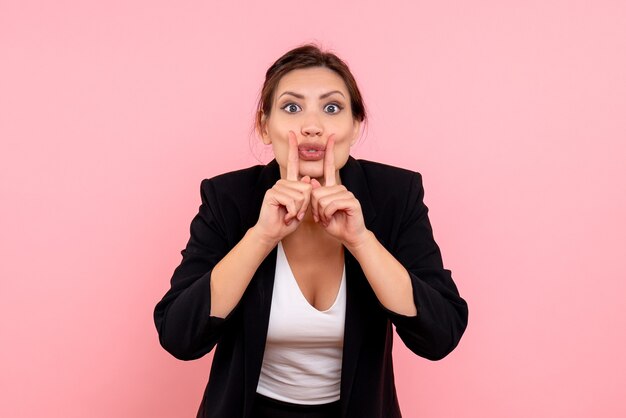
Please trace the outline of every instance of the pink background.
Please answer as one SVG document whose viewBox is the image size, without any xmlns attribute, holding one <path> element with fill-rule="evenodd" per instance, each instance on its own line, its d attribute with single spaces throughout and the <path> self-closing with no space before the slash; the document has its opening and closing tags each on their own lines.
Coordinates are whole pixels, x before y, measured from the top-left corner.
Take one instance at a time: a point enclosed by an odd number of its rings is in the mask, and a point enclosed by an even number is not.
<svg viewBox="0 0 626 418">
<path fill-rule="evenodd" d="M 359 82 L 372 118 L 367 134 L 352 154 L 422 172 L 432 224 L 446 264 L 470 307 L 470 324 L 458 349 L 440 363 L 410 355 L 398 338 L 395 350 L 397 387 L 405 417 L 625 417 L 626 267 L 626 1 L 455 1 L 391 3 L 384 7 L 366 1 L 256 2 L 245 5 L 234 2 L 94 1 L 1 1 L 0 6 L 0 252 L 0 336 L 0 417 L 194 417 L 208 376 L 210 358 L 180 363 L 160 348 L 152 318 L 153 307 L 166 291 L 200 201 L 199 187 L 201 179 L 268 160 L 270 154 L 251 133 L 254 104 L 267 67 L 281 54 L 304 41 L 318 41 L 347 59 Z"/>
</svg>

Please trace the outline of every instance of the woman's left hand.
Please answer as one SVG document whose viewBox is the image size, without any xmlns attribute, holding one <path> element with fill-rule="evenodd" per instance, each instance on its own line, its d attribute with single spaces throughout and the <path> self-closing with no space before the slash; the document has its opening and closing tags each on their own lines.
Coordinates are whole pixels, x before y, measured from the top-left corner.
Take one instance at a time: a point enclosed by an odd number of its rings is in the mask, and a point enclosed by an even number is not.
<svg viewBox="0 0 626 418">
<path fill-rule="evenodd" d="M 345 186 L 336 184 L 336 169 L 334 161 L 334 141 L 331 135 L 327 143 L 324 158 L 324 183 L 323 187 L 316 178 L 311 180 L 312 189 L 311 196 L 311 203 L 314 220 L 323 226 L 328 234 L 339 240 L 349 248 L 358 246 L 366 239 L 368 231 L 365 225 L 360 203 L 356 198 Z"/>
</svg>

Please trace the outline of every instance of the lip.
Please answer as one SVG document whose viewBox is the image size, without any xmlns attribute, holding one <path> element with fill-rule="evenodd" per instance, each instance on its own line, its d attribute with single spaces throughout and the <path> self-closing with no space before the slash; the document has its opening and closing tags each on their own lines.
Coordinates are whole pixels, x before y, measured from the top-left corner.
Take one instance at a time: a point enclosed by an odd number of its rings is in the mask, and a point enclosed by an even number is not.
<svg viewBox="0 0 626 418">
<path fill-rule="evenodd" d="M 307 142 L 308 143 L 303 143 L 298 146 L 298 151 L 300 159 L 307 161 L 316 161 L 324 159 L 325 149 L 325 145 L 317 143 Z"/>
<path fill-rule="evenodd" d="M 311 150 L 324 151 L 326 147 L 323 144 L 310 142 L 305 142 L 298 145 L 298 149 L 301 150 Z"/>
</svg>

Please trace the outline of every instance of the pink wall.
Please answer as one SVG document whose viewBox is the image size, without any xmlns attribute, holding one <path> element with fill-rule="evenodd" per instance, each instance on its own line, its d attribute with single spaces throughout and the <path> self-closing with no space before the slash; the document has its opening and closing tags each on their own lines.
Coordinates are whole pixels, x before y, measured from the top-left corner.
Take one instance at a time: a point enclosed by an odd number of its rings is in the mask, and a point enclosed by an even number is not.
<svg viewBox="0 0 626 418">
<path fill-rule="evenodd" d="M 267 66 L 287 49 L 312 39 L 334 49 L 352 65 L 372 115 L 369 133 L 352 154 L 413 169 L 423 173 L 432 223 L 446 263 L 470 307 L 470 325 L 458 349 L 443 361 L 435 363 L 410 355 L 397 339 L 397 385 L 405 417 L 626 417 L 624 343 L 626 339 L 626 244 L 626 3 L 622 1 L 470 1 L 410 2 L 382 8 L 365 1 L 259 2 L 246 6 L 222 2 L 105 1 L 24 1 L 0 3 L 0 252 L 0 336 L 0 417 L 194 417 L 210 367 L 210 358 L 185 363 L 175 360 L 159 347 L 151 315 L 154 305 L 164 293 L 188 236 L 189 223 L 198 208 L 200 179 L 268 159 L 267 154 L 250 135 L 253 107 Z"/>
</svg>

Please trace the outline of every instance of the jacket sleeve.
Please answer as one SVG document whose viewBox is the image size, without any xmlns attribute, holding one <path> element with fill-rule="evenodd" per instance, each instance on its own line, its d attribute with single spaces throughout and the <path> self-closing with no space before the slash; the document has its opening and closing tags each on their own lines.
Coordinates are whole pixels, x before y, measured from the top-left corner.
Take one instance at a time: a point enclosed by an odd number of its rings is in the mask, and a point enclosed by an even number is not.
<svg viewBox="0 0 626 418">
<path fill-rule="evenodd" d="M 388 314 L 398 334 L 407 347 L 416 354 L 431 360 L 438 360 L 443 358 L 455 348 L 466 328 L 468 319 L 468 305 L 460 296 L 456 286 L 451 277 L 451 270 L 444 269 L 440 250 L 433 237 L 433 233 L 428 216 L 428 209 L 423 200 L 424 194 L 421 175 L 415 172 L 409 190 L 409 196 L 399 230 L 398 238 L 394 246 L 394 255 L 408 271 L 412 284 L 413 299 L 417 310 L 417 316 L 405 316 L 383 308 Z"/>
<path fill-rule="evenodd" d="M 160 344 L 175 357 L 182 360 L 190 360 L 199 358 L 211 351 L 217 342 L 225 324 L 229 318 L 210 317 L 211 303 L 210 281 L 212 269 L 230 250 L 224 229 L 224 220 L 219 211 L 215 192 L 211 180 L 204 179 L 201 184 L 201 204 L 198 212 L 191 222 L 189 242 L 181 252 L 183 258 L 180 264 L 175 270 L 170 282 L 171 286 L 160 302 L 155 307 L 154 318 L 159 337 Z"/>
</svg>

